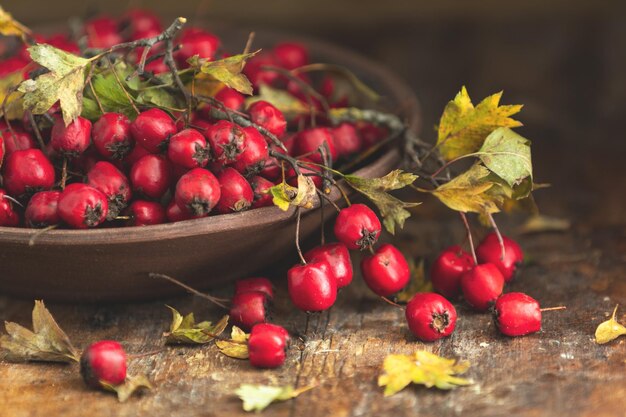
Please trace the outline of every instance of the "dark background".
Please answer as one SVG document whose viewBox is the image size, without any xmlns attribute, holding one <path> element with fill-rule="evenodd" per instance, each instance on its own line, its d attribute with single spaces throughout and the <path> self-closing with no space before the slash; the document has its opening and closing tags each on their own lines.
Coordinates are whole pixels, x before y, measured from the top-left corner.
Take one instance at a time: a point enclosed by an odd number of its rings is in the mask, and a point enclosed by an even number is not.
<svg viewBox="0 0 626 417">
<path fill-rule="evenodd" d="M 522 133 L 533 141 L 537 181 L 552 183 L 557 191 L 569 189 L 571 194 L 554 198 L 555 191 L 538 193 L 539 202 L 560 212 L 577 205 L 574 216 L 591 217 L 603 224 L 622 223 L 626 181 L 621 162 L 626 155 L 626 136 L 622 130 L 626 104 L 626 2 L 565 0 L 508 2 L 494 0 L 478 1 L 321 0 L 157 1 L 53 1 L 16 0 L 3 2 L 3 6 L 26 24 L 34 26 L 52 21 L 62 22 L 70 16 L 84 16 L 97 11 L 117 15 L 130 6 L 151 7 L 166 20 L 181 14 L 196 23 L 204 19 L 235 24 L 259 31 L 270 28 L 319 37 L 353 49 L 385 64 L 408 81 L 422 103 L 424 120 L 422 136 L 431 141 L 434 137 L 433 128 L 446 101 L 452 98 L 462 85 L 466 85 L 474 101 L 499 90 L 504 90 L 503 103 L 522 103 L 526 106 L 519 118 L 525 125 Z M 595 210 L 598 204 L 604 205 L 601 214 Z"/>
</svg>

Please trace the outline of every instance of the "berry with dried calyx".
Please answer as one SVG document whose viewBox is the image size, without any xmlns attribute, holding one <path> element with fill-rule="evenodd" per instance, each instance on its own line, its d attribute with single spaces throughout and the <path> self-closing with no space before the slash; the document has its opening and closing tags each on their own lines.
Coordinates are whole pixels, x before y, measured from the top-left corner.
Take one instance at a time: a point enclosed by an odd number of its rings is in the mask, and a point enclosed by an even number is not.
<svg viewBox="0 0 626 417">
<path fill-rule="evenodd" d="M 375 213 L 368 207 L 362 204 L 352 204 L 352 205 L 340 211 L 335 221 L 334 230 L 335 236 L 351 250 L 364 249 L 374 245 L 377 241 L 382 229 L 380 221 Z"/>
<path fill-rule="evenodd" d="M 414 335 L 420 340 L 426 342 L 431 342 L 447 336 L 451 335 L 455 328 L 457 317 L 457 312 L 453 305 L 445 298 L 439 294 L 431 293 L 416 293 L 407 305 L 405 313 L 409 328 Z"/>
</svg>

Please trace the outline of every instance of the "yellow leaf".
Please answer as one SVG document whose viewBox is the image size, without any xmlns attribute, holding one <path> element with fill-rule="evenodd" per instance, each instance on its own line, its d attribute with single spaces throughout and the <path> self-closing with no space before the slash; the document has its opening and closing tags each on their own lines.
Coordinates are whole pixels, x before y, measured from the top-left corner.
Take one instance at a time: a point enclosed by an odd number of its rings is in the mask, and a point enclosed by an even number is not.
<svg viewBox="0 0 626 417">
<path fill-rule="evenodd" d="M 491 95 L 474 107 L 465 87 L 463 87 L 456 97 L 446 105 L 439 124 L 437 146 L 442 157 L 447 160 L 451 160 L 460 156 L 475 152 L 481 147 L 485 139 L 491 132 L 500 127 L 517 127 L 522 125 L 520 122 L 509 117 L 521 111 L 522 105 L 510 105 L 500 106 L 499 104 L 502 92 Z"/>
<path fill-rule="evenodd" d="M 212 81 L 221 83 L 242 93 L 250 95 L 254 92 L 251 83 L 242 72 L 247 60 L 256 55 L 259 51 L 251 53 L 240 54 L 217 60 L 207 60 L 194 57 L 189 60 L 190 65 L 200 71 L 195 77 L 202 82 Z"/>
<path fill-rule="evenodd" d="M 252 384 L 242 384 L 235 392 L 238 397 L 243 401 L 243 409 L 246 411 L 254 411 L 259 412 L 263 410 L 273 402 L 278 401 L 285 401 L 296 397 L 314 387 L 310 386 L 294 389 L 292 385 L 282 386 L 254 385 Z"/>
<path fill-rule="evenodd" d="M 27 34 L 28 36 L 31 32 L 28 28 L 19 22 L 14 19 L 11 14 L 7 12 L 0 6 L 0 34 L 6 36 L 20 36 L 23 40 Z"/>
<path fill-rule="evenodd" d="M 308 209 L 312 208 L 316 197 L 316 188 L 314 182 L 310 177 L 303 175 L 298 175 L 297 179 L 298 187 L 293 187 L 285 183 L 278 184 L 270 188 L 270 192 L 273 197 L 273 203 L 282 210 L 287 211 L 291 205 Z"/>
<path fill-rule="evenodd" d="M 596 343 L 600 344 L 604 344 L 609 342 L 619 337 L 619 336 L 626 335 L 626 328 L 615 320 L 615 318 L 618 306 L 616 306 L 612 315 L 610 319 L 600 324 L 597 328 L 595 334 Z"/>
<path fill-rule="evenodd" d="M 140 390 L 151 390 L 153 387 L 148 378 L 144 375 L 135 375 L 127 378 L 122 384 L 118 385 L 112 385 L 101 381 L 100 383 L 104 389 L 117 393 L 119 403 L 120 402 L 125 402 L 129 398 L 136 392 Z"/>
<path fill-rule="evenodd" d="M 223 316 L 221 320 L 214 325 L 207 321 L 196 323 L 193 313 L 190 313 L 184 317 L 174 308 L 167 306 L 172 311 L 172 322 L 169 331 L 163 334 L 166 338 L 166 343 L 171 344 L 204 344 L 209 342 L 222 333 L 227 326 L 229 316 Z"/>
<path fill-rule="evenodd" d="M 247 359 L 249 355 L 248 352 L 248 344 L 249 334 L 247 334 L 242 330 L 236 326 L 233 326 L 231 333 L 231 338 L 228 340 L 216 340 L 216 345 L 222 354 L 237 359 Z"/>
<path fill-rule="evenodd" d="M 0 79 L 0 103 L 5 103 L 6 116 L 11 120 L 21 119 L 24 113 L 23 103 L 22 99 L 24 94 L 14 89 L 23 81 L 22 71 L 17 71 L 6 76 Z M 0 116 L 4 116 L 3 109 L 0 107 Z"/>
<path fill-rule="evenodd" d="M 414 355 L 391 354 L 386 357 L 383 364 L 383 374 L 379 376 L 378 385 L 385 388 L 384 395 L 389 396 L 399 392 L 411 383 L 424 385 L 429 388 L 434 387 L 441 389 L 453 389 L 458 386 L 472 384 L 470 380 L 455 376 L 466 372 L 469 367 L 469 362 L 443 358 L 427 351 L 417 351 Z"/>
</svg>

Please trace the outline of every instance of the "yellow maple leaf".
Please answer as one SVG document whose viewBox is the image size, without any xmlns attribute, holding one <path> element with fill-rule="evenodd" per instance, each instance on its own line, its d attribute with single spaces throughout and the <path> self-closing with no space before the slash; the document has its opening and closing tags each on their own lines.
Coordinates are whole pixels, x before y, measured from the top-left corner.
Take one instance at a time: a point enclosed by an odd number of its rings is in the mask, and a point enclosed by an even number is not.
<svg viewBox="0 0 626 417">
<path fill-rule="evenodd" d="M 5 103 L 4 109 L 0 108 L 0 116 L 4 116 L 4 111 L 6 111 L 6 117 L 12 120 L 22 118 L 24 111 L 22 98 L 24 94 L 14 89 L 20 84 L 23 79 L 21 71 L 17 71 L 4 77 L 0 78 L 0 103 Z"/>
<path fill-rule="evenodd" d="M 499 105 L 502 92 L 497 93 L 487 97 L 476 106 L 473 105 L 465 87 L 464 86 L 454 99 L 447 104 L 441 117 L 438 129 L 437 147 L 443 158 L 449 160 L 478 151 L 486 138 L 491 132 L 500 127 L 519 127 L 522 123 L 509 117 L 521 111 L 522 105 Z"/>
<path fill-rule="evenodd" d="M 25 39 L 25 36 L 30 34 L 31 32 L 28 28 L 19 22 L 14 19 L 11 14 L 7 12 L 0 6 L 0 34 L 7 36 L 18 36 Z"/>
</svg>

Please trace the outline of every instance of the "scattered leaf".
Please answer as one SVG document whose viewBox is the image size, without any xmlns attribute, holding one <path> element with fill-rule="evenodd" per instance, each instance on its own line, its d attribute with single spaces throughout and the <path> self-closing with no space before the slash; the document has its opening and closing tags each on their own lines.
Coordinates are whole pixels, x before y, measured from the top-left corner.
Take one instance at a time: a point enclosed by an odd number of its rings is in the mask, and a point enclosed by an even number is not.
<svg viewBox="0 0 626 417">
<path fill-rule="evenodd" d="M 0 6 L 0 34 L 6 36 L 18 36 L 23 39 L 31 33 L 30 29 L 14 19 L 11 14 L 7 12 Z"/>
<path fill-rule="evenodd" d="M 307 391 L 315 387 L 309 386 L 297 389 L 290 385 L 281 387 L 277 386 L 243 384 L 234 392 L 243 402 L 243 409 L 246 411 L 254 411 L 259 412 L 263 410 L 272 403 L 278 401 L 285 401 L 294 398 Z"/>
<path fill-rule="evenodd" d="M 35 114 L 44 114 L 59 100 L 65 124 L 67 125 L 81 114 L 83 94 L 83 90 L 85 86 L 85 73 L 91 61 L 45 44 L 37 44 L 28 48 L 31 58 L 36 62 L 51 71 L 41 75 L 34 80 L 26 80 L 20 85 L 19 90 L 24 93 L 24 106 Z"/>
<path fill-rule="evenodd" d="M 216 345 L 220 351 L 222 353 L 227 356 L 238 359 L 248 359 L 248 344 L 249 334 L 247 334 L 242 330 L 236 326 L 233 326 L 231 332 L 231 338 L 228 340 L 216 340 Z"/>
<path fill-rule="evenodd" d="M 199 74 L 195 78 L 200 81 L 217 81 L 244 94 L 251 95 L 253 92 L 252 84 L 242 72 L 247 60 L 256 55 L 259 51 L 255 52 L 235 55 L 225 58 L 213 61 L 194 57 L 189 60 L 190 65 L 198 70 Z"/>
<path fill-rule="evenodd" d="M 411 383 L 424 385 L 428 388 L 434 387 L 447 390 L 452 389 L 458 386 L 472 384 L 470 380 L 454 376 L 466 372 L 470 365 L 466 360 L 458 362 L 453 359 L 447 359 L 426 351 L 417 351 L 414 355 L 392 354 L 387 356 L 384 361 L 383 366 L 384 373 L 378 377 L 378 386 L 385 386 L 384 396 L 391 396 L 402 390 Z"/>
<path fill-rule="evenodd" d="M 124 383 L 120 385 L 113 385 L 100 381 L 102 387 L 117 394 L 119 402 L 124 402 L 134 394 L 134 393 L 144 389 L 151 390 L 153 386 L 145 375 L 139 375 L 132 377 L 128 377 Z"/>
<path fill-rule="evenodd" d="M 530 146 L 530 141 L 508 128 L 503 127 L 495 130 L 488 135 L 478 152 L 479 157 L 487 168 L 504 180 L 512 187 L 519 184 L 527 177 L 532 177 L 532 166 Z"/>
<path fill-rule="evenodd" d="M 263 83 L 259 88 L 259 93 L 251 97 L 247 98 L 245 103 L 246 108 L 258 101 L 264 101 L 268 102 L 278 109 L 289 118 L 299 114 L 308 114 L 310 111 L 309 107 L 306 103 L 284 90 L 271 87 Z"/>
<path fill-rule="evenodd" d="M 522 126 L 520 122 L 509 117 L 521 111 L 522 105 L 513 105 L 499 106 L 502 91 L 486 98 L 475 107 L 472 103 L 465 87 L 463 87 L 456 97 L 446 105 L 439 123 L 437 145 L 440 153 L 444 159 L 449 160 L 478 151 L 481 147 L 485 139 L 491 132 L 500 127 L 515 127 Z"/>
<path fill-rule="evenodd" d="M 23 103 L 23 94 L 15 89 L 23 80 L 23 76 L 21 71 L 17 71 L 0 78 L 0 105 L 5 102 L 6 117 L 12 120 L 22 118 L 24 112 Z M 0 106 L 0 116 L 4 116 L 4 111 Z"/>
<path fill-rule="evenodd" d="M 538 214 L 529 218 L 518 230 L 519 233 L 525 234 L 547 232 L 556 232 L 569 230 L 571 226 L 571 222 L 566 219 Z"/>
<path fill-rule="evenodd" d="M 619 336 L 626 335 L 626 328 L 615 320 L 615 318 L 618 306 L 616 306 L 610 319 L 600 324 L 597 328 L 595 334 L 596 344 L 604 344 L 609 342 L 619 337 Z"/>
<path fill-rule="evenodd" d="M 270 188 L 270 192 L 273 197 L 273 203 L 282 210 L 287 211 L 291 205 L 308 209 L 312 208 L 316 198 L 316 188 L 314 182 L 310 177 L 303 175 L 297 176 L 298 188 L 290 186 L 286 183 L 280 183 Z"/>
<path fill-rule="evenodd" d="M 169 331 L 163 334 L 166 338 L 166 343 L 171 344 L 204 344 L 209 342 L 224 331 L 228 324 L 228 315 L 224 316 L 218 323 L 214 324 L 208 321 L 204 321 L 199 323 L 195 322 L 194 314 L 190 313 L 183 317 L 174 307 L 166 306 L 172 311 L 172 322 Z"/>
<path fill-rule="evenodd" d="M 416 293 L 431 292 L 433 289 L 430 279 L 426 278 L 424 264 L 424 259 L 421 259 L 416 263 L 412 257 L 407 257 L 411 274 L 411 278 L 409 283 L 403 290 L 396 294 L 395 298 L 398 302 L 407 303 Z"/>
<path fill-rule="evenodd" d="M 399 189 L 411 184 L 418 178 L 416 175 L 399 170 L 394 170 L 383 177 L 368 179 L 352 175 L 346 175 L 344 178 L 350 186 L 370 199 L 378 208 L 383 219 L 383 223 L 388 231 L 394 235 L 396 223 L 401 229 L 405 221 L 410 215 L 406 208 L 417 206 L 421 203 L 404 202 L 389 194 L 388 191 Z"/>
<path fill-rule="evenodd" d="M 0 356 L 11 361 L 26 361 L 75 362 L 79 362 L 79 355 L 66 334 L 59 326 L 42 301 L 36 300 L 32 315 L 33 331 L 27 329 L 18 324 L 11 322 L 4 322 L 8 334 L 0 336 Z"/>
</svg>

